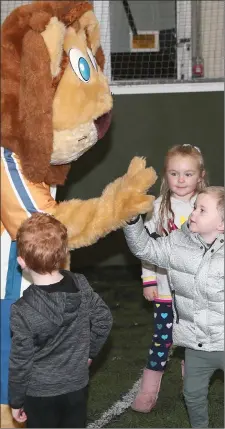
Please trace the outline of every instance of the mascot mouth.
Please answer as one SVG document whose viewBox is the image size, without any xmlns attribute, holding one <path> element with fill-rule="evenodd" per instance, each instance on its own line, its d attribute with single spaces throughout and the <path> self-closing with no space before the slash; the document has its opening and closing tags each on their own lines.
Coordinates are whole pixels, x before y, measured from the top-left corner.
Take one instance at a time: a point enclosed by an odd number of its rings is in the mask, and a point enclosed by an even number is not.
<svg viewBox="0 0 225 429">
<path fill-rule="evenodd" d="M 53 147 L 53 152 L 51 158 L 51 165 L 59 165 L 71 163 L 71 162 L 76 160 L 80 157 L 95 144 L 96 144 L 98 140 L 102 139 L 108 130 L 111 123 L 112 115 L 112 111 L 109 111 L 98 118 L 92 122 L 86 123 L 79 126 L 74 129 L 58 131 L 54 130 Z"/>
<path fill-rule="evenodd" d="M 102 139 L 108 130 L 111 123 L 112 117 L 112 110 L 104 114 L 96 120 L 94 121 L 97 131 L 99 140 Z"/>
</svg>

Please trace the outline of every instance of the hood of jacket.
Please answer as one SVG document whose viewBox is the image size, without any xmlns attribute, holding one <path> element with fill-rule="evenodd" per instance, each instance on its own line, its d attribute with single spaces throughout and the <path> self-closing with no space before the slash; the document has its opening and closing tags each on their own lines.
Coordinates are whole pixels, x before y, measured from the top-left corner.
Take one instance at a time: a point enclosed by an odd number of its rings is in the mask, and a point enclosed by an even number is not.
<svg viewBox="0 0 225 429">
<path fill-rule="evenodd" d="M 184 234 L 190 238 L 188 239 L 190 239 L 195 242 L 199 242 L 204 245 L 204 247 L 208 248 L 209 246 L 200 235 L 201 234 L 196 233 L 192 233 L 189 228 L 189 224 L 187 220 L 186 222 L 182 224 L 181 229 Z M 216 250 L 221 247 L 223 246 L 224 240 L 224 233 L 221 233 L 220 235 L 219 233 L 213 244 L 214 249 Z"/>
<path fill-rule="evenodd" d="M 65 325 L 67 325 L 77 318 L 78 311 L 81 303 L 81 292 L 77 289 L 75 283 L 74 285 L 75 293 L 61 292 L 53 292 L 49 293 L 42 288 L 35 285 L 31 285 L 28 289 L 24 291 L 23 297 L 26 302 L 31 308 L 35 310 L 44 318 L 48 320 L 59 327 Z"/>
</svg>

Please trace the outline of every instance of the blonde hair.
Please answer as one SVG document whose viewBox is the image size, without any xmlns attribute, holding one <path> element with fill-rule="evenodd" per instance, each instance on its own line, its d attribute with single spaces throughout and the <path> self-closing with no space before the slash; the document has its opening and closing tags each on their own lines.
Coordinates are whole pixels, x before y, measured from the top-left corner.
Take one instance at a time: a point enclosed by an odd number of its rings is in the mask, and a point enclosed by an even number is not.
<svg viewBox="0 0 225 429">
<path fill-rule="evenodd" d="M 205 189 L 199 192 L 199 194 L 210 194 L 214 196 L 217 201 L 217 209 L 220 215 L 222 220 L 224 220 L 224 187 L 220 186 L 209 186 L 211 187 L 206 187 Z"/>
<path fill-rule="evenodd" d="M 158 233 L 162 235 L 164 220 L 166 218 L 171 219 L 174 223 L 174 213 L 171 206 L 171 192 L 169 188 L 166 176 L 168 161 L 173 157 L 179 155 L 184 157 L 187 156 L 192 157 L 198 162 L 200 175 L 201 180 L 197 184 L 196 189 L 196 193 L 203 191 L 206 187 L 208 183 L 207 177 L 205 172 L 204 161 L 202 154 L 199 148 L 188 144 L 182 145 L 176 145 L 169 149 L 165 157 L 163 171 L 163 176 L 160 189 L 160 194 L 162 197 L 162 199 L 159 210 L 159 214 Z"/>
</svg>

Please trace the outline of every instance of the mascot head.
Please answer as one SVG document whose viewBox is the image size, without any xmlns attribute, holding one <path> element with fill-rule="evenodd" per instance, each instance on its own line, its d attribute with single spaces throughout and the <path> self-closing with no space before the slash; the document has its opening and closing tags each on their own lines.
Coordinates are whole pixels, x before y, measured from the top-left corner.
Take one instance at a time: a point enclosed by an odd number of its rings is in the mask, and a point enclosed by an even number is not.
<svg viewBox="0 0 225 429">
<path fill-rule="evenodd" d="M 85 1 L 36 1 L 31 4 L 25 5 L 16 9 L 7 17 L 2 26 L 1 43 L 1 80 L 2 138 L 1 145 L 16 153 L 19 157 L 24 175 L 32 182 L 36 183 L 43 182 L 50 184 L 63 184 L 68 172 L 70 163 L 78 158 L 101 138 L 107 131 L 111 121 L 112 99 L 107 81 L 103 73 L 104 57 L 100 44 L 100 29 L 90 3 Z"/>
</svg>

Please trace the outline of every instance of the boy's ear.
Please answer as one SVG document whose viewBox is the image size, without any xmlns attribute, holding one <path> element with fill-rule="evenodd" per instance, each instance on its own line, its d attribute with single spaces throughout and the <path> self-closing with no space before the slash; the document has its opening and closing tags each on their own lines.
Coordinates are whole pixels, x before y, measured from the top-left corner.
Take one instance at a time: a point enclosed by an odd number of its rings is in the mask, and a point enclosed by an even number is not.
<svg viewBox="0 0 225 429">
<path fill-rule="evenodd" d="M 22 269 L 26 268 L 26 264 L 23 258 L 19 256 L 17 257 L 17 261 L 21 268 Z"/>
</svg>

